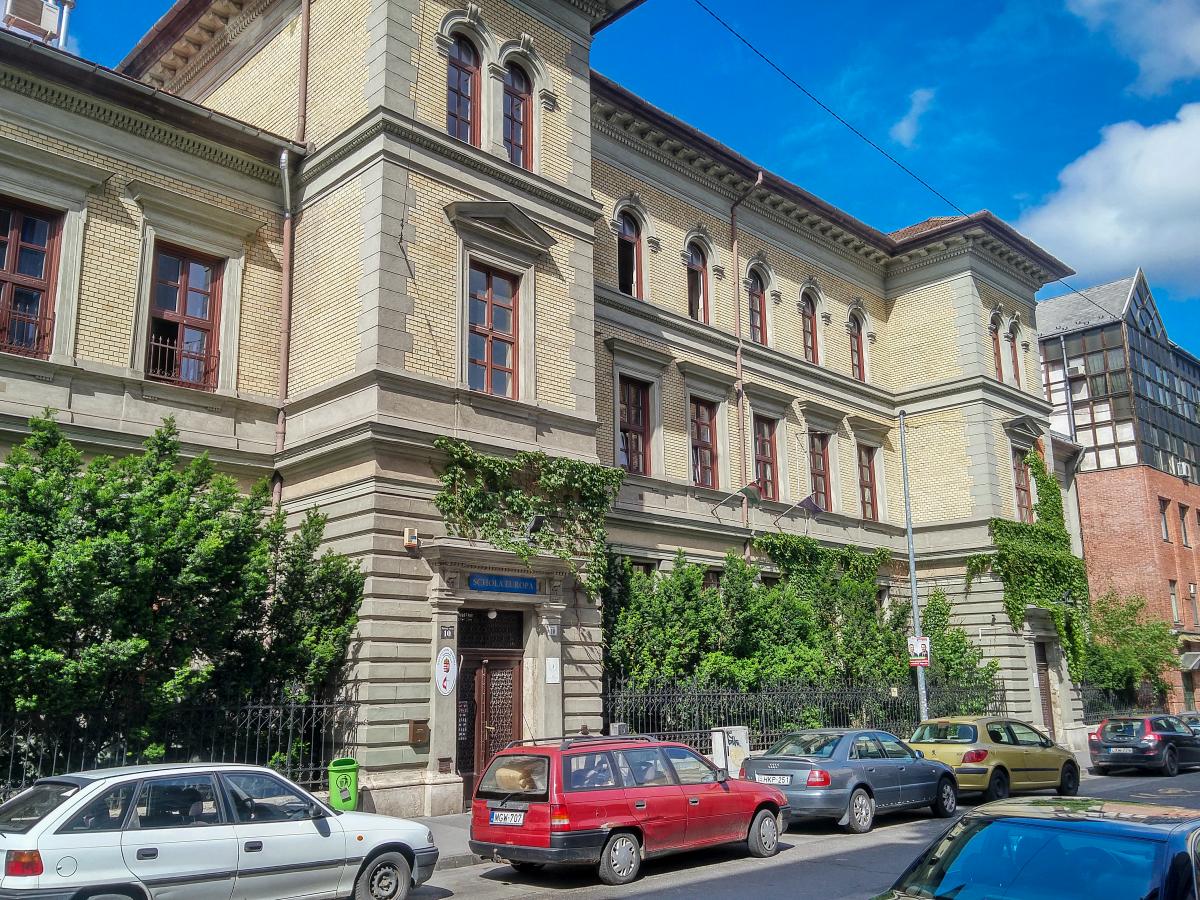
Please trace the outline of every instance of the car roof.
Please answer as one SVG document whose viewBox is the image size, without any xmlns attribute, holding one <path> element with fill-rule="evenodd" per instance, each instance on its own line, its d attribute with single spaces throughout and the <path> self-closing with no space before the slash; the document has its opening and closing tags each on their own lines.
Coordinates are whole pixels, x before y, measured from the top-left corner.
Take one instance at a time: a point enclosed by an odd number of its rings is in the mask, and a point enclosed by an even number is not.
<svg viewBox="0 0 1200 900">
<path fill-rule="evenodd" d="M 963 715 L 965 716 L 946 716 L 932 717 L 922 720 L 921 725 L 932 724 L 960 724 L 979 725 L 996 722 L 1022 721 L 1012 717 L 991 715 L 979 716 Z"/>
<path fill-rule="evenodd" d="M 1162 804 L 1080 797 L 1023 797 L 985 804 L 967 814 L 972 818 L 1020 818 L 1051 822 L 1081 829 L 1098 828 L 1141 836 L 1154 835 L 1166 836 L 1179 829 L 1200 826 L 1200 810 Z"/>
<path fill-rule="evenodd" d="M 200 769 L 207 771 L 235 771 L 256 770 L 269 771 L 260 766 L 245 764 L 221 763 L 183 763 L 167 764 L 163 763 L 104 768 L 44 777 L 37 780 L 37 783 L 67 782 L 81 786 L 103 780 L 133 776 L 165 775 L 176 772 L 183 774 Z"/>
</svg>

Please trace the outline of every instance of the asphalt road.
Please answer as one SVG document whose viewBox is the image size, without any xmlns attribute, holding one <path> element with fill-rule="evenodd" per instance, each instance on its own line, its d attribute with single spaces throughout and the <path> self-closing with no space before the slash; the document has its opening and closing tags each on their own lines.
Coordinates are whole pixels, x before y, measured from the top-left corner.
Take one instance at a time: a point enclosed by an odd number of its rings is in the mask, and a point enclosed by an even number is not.
<svg viewBox="0 0 1200 900">
<path fill-rule="evenodd" d="M 432 882 L 409 895 L 416 900 L 438 900 L 451 897 L 491 900 L 528 897 L 611 898 L 735 898 L 784 897 L 804 900 L 865 900 L 884 890 L 930 840 L 948 823 L 921 812 L 880 817 L 872 834 L 850 836 L 828 823 L 793 825 L 781 842 L 779 855 L 765 861 L 749 857 L 743 846 L 733 845 L 646 862 L 640 880 L 621 889 L 599 885 L 593 870 L 552 868 L 531 876 L 518 875 L 510 867 L 488 864 L 437 873 Z M 1184 806 L 1200 810 L 1200 771 L 1186 772 L 1173 779 L 1150 775 L 1083 776 L 1080 796 L 1138 800 Z"/>
</svg>

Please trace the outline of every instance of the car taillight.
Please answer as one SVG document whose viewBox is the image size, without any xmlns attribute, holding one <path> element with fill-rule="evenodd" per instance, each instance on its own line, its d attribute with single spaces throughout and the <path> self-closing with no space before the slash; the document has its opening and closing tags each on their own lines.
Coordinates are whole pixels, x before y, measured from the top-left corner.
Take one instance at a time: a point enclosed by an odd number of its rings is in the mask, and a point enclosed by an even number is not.
<svg viewBox="0 0 1200 900">
<path fill-rule="evenodd" d="M 42 875 L 44 870 L 41 856 L 38 850 L 8 850 L 5 855 L 5 877 L 32 877 Z"/>
<path fill-rule="evenodd" d="M 1088 733 L 1089 742 L 1090 741 L 1100 742 L 1100 729 L 1098 726 L 1097 729 Z"/>
<path fill-rule="evenodd" d="M 744 761 L 740 766 L 737 778 L 741 779 L 746 778 L 746 769 Z"/>
<path fill-rule="evenodd" d="M 551 806 L 550 821 L 550 826 L 551 830 L 568 830 L 570 827 L 570 819 L 567 811 L 565 807 L 556 804 Z"/>
<path fill-rule="evenodd" d="M 989 752 L 985 749 L 972 749 L 964 753 L 962 759 L 962 764 L 980 763 L 986 760 Z"/>
<path fill-rule="evenodd" d="M 831 785 L 831 777 L 828 771 L 820 769 L 813 769 L 808 773 L 807 780 L 807 785 L 811 787 L 827 787 Z"/>
<path fill-rule="evenodd" d="M 1159 735 L 1153 732 L 1148 732 L 1143 739 L 1143 742 L 1152 745 L 1158 743 L 1161 739 Z"/>
</svg>

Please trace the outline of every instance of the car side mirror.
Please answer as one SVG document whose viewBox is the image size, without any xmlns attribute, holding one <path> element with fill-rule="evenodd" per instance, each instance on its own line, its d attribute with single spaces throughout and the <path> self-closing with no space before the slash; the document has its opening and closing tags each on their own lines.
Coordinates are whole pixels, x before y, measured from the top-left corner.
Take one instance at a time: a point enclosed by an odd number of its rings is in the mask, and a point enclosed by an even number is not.
<svg viewBox="0 0 1200 900">
<path fill-rule="evenodd" d="M 729 781 L 729 771 L 725 768 L 721 768 L 717 770 L 715 778 L 716 783 L 723 783 Z"/>
<path fill-rule="evenodd" d="M 915 749 L 912 751 L 917 759 L 924 759 L 925 755 L 923 751 L 919 749 Z"/>
<path fill-rule="evenodd" d="M 326 814 L 324 809 L 317 802 L 311 802 L 308 807 L 308 817 L 314 820 L 324 818 Z"/>
<path fill-rule="evenodd" d="M 1041 743 L 1042 748 L 1051 748 L 1055 746 L 1054 741 L 1046 737 Z"/>
</svg>

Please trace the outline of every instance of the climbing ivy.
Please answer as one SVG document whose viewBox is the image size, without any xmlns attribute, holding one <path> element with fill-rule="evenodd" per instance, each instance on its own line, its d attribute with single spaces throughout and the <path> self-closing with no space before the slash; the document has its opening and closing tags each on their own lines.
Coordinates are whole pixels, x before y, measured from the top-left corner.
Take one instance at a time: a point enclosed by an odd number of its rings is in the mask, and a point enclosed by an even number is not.
<svg viewBox="0 0 1200 900">
<path fill-rule="evenodd" d="M 493 456 L 476 451 L 463 441 L 439 436 L 434 445 L 447 458 L 439 477 L 442 488 L 433 500 L 449 529 L 456 536 L 487 541 L 498 548 L 513 553 L 527 564 L 540 552 L 548 552 L 573 565 L 587 593 L 596 595 L 605 588 L 607 540 L 605 520 L 625 474 L 621 470 L 539 452 L 522 451 L 511 457 Z M 546 526 L 529 537 L 526 532 L 529 521 L 538 514 L 546 518 Z"/>
<path fill-rule="evenodd" d="M 1039 454 L 1031 450 L 1025 458 L 1037 490 L 1034 523 L 1026 523 L 997 518 L 990 522 L 989 530 L 996 548 L 996 553 L 975 555 L 967 560 L 968 588 L 974 578 L 989 572 L 1003 584 L 1006 613 L 1015 629 L 1024 623 L 1026 609 L 1031 606 L 1045 609 L 1049 614 L 1063 645 L 1071 672 L 1077 679 L 1083 671 L 1088 644 L 1087 609 L 1089 590 L 1084 561 L 1073 553 L 1066 527 L 1061 489 Z"/>
</svg>

